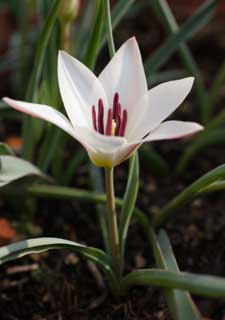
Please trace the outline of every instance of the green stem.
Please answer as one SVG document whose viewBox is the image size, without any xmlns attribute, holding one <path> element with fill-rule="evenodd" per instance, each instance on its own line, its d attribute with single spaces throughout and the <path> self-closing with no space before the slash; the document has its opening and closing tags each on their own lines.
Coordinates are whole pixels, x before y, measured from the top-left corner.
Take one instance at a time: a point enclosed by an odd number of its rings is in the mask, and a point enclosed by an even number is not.
<svg viewBox="0 0 225 320">
<path fill-rule="evenodd" d="M 106 24 L 108 40 L 108 43 L 110 55 L 111 59 L 114 56 L 115 52 L 115 47 L 113 38 L 112 25 L 111 19 L 110 6 L 110 2 L 111 1 L 108 0 L 104 1 L 105 10 L 106 20 Z"/>
<path fill-rule="evenodd" d="M 109 230 L 110 242 L 112 259 L 115 273 L 118 275 L 120 274 L 120 259 L 119 238 L 118 227 L 115 200 L 114 187 L 113 178 L 113 168 L 105 168 L 105 182 L 106 190 L 107 204 L 108 210 Z"/>
</svg>

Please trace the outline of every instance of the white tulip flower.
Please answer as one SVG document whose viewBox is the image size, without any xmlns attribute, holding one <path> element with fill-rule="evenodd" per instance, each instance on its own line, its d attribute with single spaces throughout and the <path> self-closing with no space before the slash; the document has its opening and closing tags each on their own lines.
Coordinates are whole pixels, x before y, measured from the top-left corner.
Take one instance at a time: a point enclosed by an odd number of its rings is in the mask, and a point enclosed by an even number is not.
<svg viewBox="0 0 225 320">
<path fill-rule="evenodd" d="M 59 87 L 68 118 L 55 109 L 49 106 L 4 98 L 5 103 L 18 110 L 48 121 L 63 129 L 82 144 L 87 151 L 92 161 L 96 166 L 107 167 L 114 167 L 130 157 L 142 143 L 150 141 L 181 138 L 196 133 L 204 128 L 197 123 L 178 121 L 164 121 L 184 100 L 192 88 L 194 79 L 190 77 L 179 80 L 166 82 L 148 90 L 142 61 L 138 45 L 134 37 L 124 43 L 101 73 L 98 78 L 83 64 L 62 50 L 58 57 L 58 75 Z"/>
</svg>

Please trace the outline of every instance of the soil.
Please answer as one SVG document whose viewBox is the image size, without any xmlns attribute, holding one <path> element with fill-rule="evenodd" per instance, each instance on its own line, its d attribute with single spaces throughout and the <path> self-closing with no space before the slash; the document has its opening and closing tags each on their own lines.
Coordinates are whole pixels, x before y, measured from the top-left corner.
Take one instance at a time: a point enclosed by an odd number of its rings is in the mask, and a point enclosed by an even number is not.
<svg viewBox="0 0 225 320">
<path fill-rule="evenodd" d="M 59 250 L 31 256 L 5 264 L 0 269 L 0 320 L 35 320 L 114 319 L 171 320 L 170 315 L 160 290 L 152 287 L 144 288 L 133 288 L 127 297 L 119 301 L 115 301 L 108 291 L 102 276 L 92 263 L 88 263 L 74 254 Z M 164 226 L 168 234 L 179 266 L 182 271 L 225 276 L 225 204 L 224 191 L 206 197 L 197 199 L 177 212 L 176 216 Z M 38 209 L 35 211 L 31 233 L 34 233 L 33 225 L 45 236 L 52 236 L 70 239 L 101 248 L 103 247 L 98 225 L 97 215 L 93 211 L 93 205 L 81 203 L 77 201 L 47 200 L 42 199 L 36 203 Z M 150 216 L 157 213 L 159 209 L 186 186 L 204 173 L 218 165 L 225 162 L 224 146 L 209 147 L 196 157 L 184 174 L 176 178 L 171 176 L 161 178 L 153 174 L 148 166 L 141 164 L 141 179 L 137 206 Z M 139 268 L 154 267 L 154 260 L 151 253 L 150 247 L 140 226 L 135 221 L 131 224 L 127 243 L 126 272 Z M 194 50 L 204 71 L 206 82 L 210 85 L 210 74 L 218 66 L 225 49 L 219 40 L 215 38 L 217 45 L 214 51 L 218 58 L 215 65 L 208 65 L 208 61 L 212 61 L 212 56 L 204 49 L 212 34 L 208 33 L 199 41 L 193 42 Z M 225 302 L 221 300 L 193 297 L 204 319 L 225 320 Z M 155 146 L 162 156 L 167 159 L 172 171 L 174 164 L 184 149 L 186 142 L 167 142 L 159 143 Z M 158 44 L 153 35 L 150 41 L 145 32 L 153 22 L 145 17 L 134 25 L 145 56 Z M 122 195 L 125 187 L 127 174 L 127 164 L 116 168 L 116 189 L 118 195 Z M 83 164 L 75 174 L 72 185 L 77 187 L 86 188 L 88 184 L 88 167 Z M 13 204 L 1 203 L 2 215 L 12 220 Z M 133 21 L 125 21 L 126 31 L 119 33 L 117 41 L 127 38 L 127 29 L 132 35 Z M 196 120 L 194 112 L 190 114 L 180 113 L 181 117 L 186 117 Z M 177 63 L 174 58 L 169 65 L 173 65 Z M 24 231 L 17 237 L 25 237 Z M 154 36 L 159 40 L 159 34 Z"/>
</svg>

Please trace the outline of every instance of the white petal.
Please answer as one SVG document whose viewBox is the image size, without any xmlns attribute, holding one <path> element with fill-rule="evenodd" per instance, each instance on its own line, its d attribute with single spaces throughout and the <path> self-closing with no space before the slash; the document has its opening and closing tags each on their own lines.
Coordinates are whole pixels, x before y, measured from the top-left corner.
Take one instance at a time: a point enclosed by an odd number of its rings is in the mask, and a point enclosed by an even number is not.
<svg viewBox="0 0 225 320">
<path fill-rule="evenodd" d="M 173 139 L 177 139 L 186 137 L 203 130 L 205 128 L 199 124 L 194 122 L 176 121 L 167 121 L 162 123 L 145 138 L 141 140 L 138 141 L 139 143 L 147 141 L 168 140 Z"/>
<path fill-rule="evenodd" d="M 97 77 L 84 65 L 76 59 L 64 52 L 60 50 L 58 58 L 58 76 L 59 86 L 63 102 L 68 115 L 73 125 L 86 126 L 92 127 L 92 122 L 91 109 L 92 105 L 97 105 L 100 98 L 103 100 L 104 105 L 108 104 L 103 87 Z"/>
<path fill-rule="evenodd" d="M 126 139 L 122 137 L 108 136 L 102 135 L 95 131 L 91 130 L 87 128 L 79 128 L 80 137 L 80 141 L 84 146 L 86 148 L 89 155 L 91 159 L 96 166 L 107 167 L 113 167 L 119 163 L 121 156 L 120 152 L 126 144 Z"/>
<path fill-rule="evenodd" d="M 130 115 L 133 117 L 128 124 L 126 131 L 126 135 L 129 141 L 135 139 L 140 139 L 155 128 L 170 115 L 175 111 L 184 100 L 190 91 L 192 87 L 194 81 L 194 77 L 184 78 L 184 79 L 166 82 L 157 86 L 152 89 L 144 96 L 139 101 L 136 106 L 136 111 L 135 115 Z"/>
<path fill-rule="evenodd" d="M 16 100 L 11 99 L 7 97 L 6 97 L 2 99 L 4 102 L 13 108 L 17 110 L 25 113 L 39 118 L 50 122 L 61 128 L 68 133 L 73 136 L 74 136 L 74 130 L 71 124 L 67 118 L 61 113 L 57 110 L 49 106 L 45 105 L 30 103 L 22 101 Z"/>
<path fill-rule="evenodd" d="M 135 101 L 145 94 L 147 90 L 147 84 L 142 61 L 138 45 L 134 37 L 124 43 L 111 60 L 99 76 L 99 80 L 100 80 L 104 88 L 107 95 L 108 101 L 111 107 L 113 101 L 114 93 L 118 92 L 119 94 L 122 107 L 130 109 L 134 106 Z"/>
</svg>

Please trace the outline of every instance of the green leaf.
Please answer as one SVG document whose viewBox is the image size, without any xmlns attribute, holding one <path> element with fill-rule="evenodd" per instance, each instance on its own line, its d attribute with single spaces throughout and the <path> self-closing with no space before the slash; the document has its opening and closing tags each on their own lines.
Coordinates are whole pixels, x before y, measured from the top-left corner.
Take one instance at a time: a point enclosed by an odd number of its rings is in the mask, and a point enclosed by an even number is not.
<svg viewBox="0 0 225 320">
<path fill-rule="evenodd" d="M 147 216 L 141 212 L 136 212 L 135 217 L 139 223 L 140 223 L 144 230 L 150 243 L 156 262 L 157 267 L 165 270 L 179 272 L 179 268 L 178 267 L 169 242 L 164 232 L 160 232 L 159 239 L 158 241 L 157 238 L 149 220 Z M 191 319 L 196 320 L 201 320 L 200 316 L 188 292 L 184 292 L 179 290 L 168 289 L 164 289 L 163 291 L 167 303 L 174 320 L 187 320 Z"/>
<path fill-rule="evenodd" d="M 224 144 L 225 140 L 225 129 L 223 128 L 217 128 L 213 130 L 207 130 L 207 129 L 200 134 L 193 142 L 191 145 L 186 148 L 180 158 L 176 167 L 176 173 L 179 174 L 183 173 L 190 163 L 193 158 L 203 150 L 212 145 Z"/>
<path fill-rule="evenodd" d="M 217 181 L 201 189 L 198 193 L 198 195 L 203 195 L 208 194 L 214 192 L 221 191 L 225 189 L 225 180 L 220 180 L 222 181 Z"/>
<path fill-rule="evenodd" d="M 35 175 L 40 176 L 44 178 L 44 176 L 40 170 L 32 164 L 29 162 L 19 158 L 13 156 L 3 155 L 0 158 L 1 167 L 0 172 L 0 187 L 1 187 L 13 181 L 26 176 L 31 175 Z"/>
<path fill-rule="evenodd" d="M 44 60 L 48 42 L 56 20 L 57 16 L 58 8 L 61 0 L 55 0 L 52 5 L 51 9 L 41 33 L 37 46 L 35 54 L 34 62 L 34 66 L 32 71 L 31 78 L 27 91 L 26 100 L 31 101 L 35 101 L 37 97 L 38 89 L 39 84 L 44 63 Z M 23 138 L 24 144 L 23 153 L 23 157 L 28 159 L 31 157 L 33 146 L 34 148 L 33 133 L 34 119 L 28 117 L 30 116 L 25 116 L 23 128 Z"/>
<path fill-rule="evenodd" d="M 4 143 L 0 143 L 0 155 L 9 155 L 13 156 L 14 154 L 13 150 L 6 144 Z"/>
<path fill-rule="evenodd" d="M 128 180 L 124 197 L 124 200 L 122 208 L 120 217 L 119 234 L 120 246 L 121 258 L 122 262 L 124 259 L 124 255 L 126 240 L 131 218 L 134 211 L 136 201 L 138 193 L 139 185 L 139 166 L 138 153 L 134 154 L 130 160 L 129 167 L 129 171 Z"/>
<path fill-rule="evenodd" d="M 161 210 L 155 219 L 155 225 L 157 226 L 161 225 L 177 211 L 175 210 L 177 210 L 183 206 L 188 202 L 198 195 L 198 192 L 205 187 L 209 185 L 218 180 L 224 179 L 225 177 L 225 164 L 223 164 L 210 171 L 198 179 L 183 191 L 177 196 L 174 198 L 163 208 Z"/>
<path fill-rule="evenodd" d="M 201 275 L 184 272 L 174 272 L 165 270 L 155 269 L 142 269 L 130 273 L 121 280 L 121 289 L 125 291 L 134 286 L 155 286 L 163 288 L 178 289 L 188 291 L 193 294 L 205 297 L 216 298 L 225 298 L 225 279 L 220 277 L 212 276 Z"/>
<path fill-rule="evenodd" d="M 38 253 L 52 249 L 65 249 L 69 250 L 74 251 L 89 259 L 98 265 L 107 275 L 112 284 L 116 283 L 115 276 L 110 265 L 109 259 L 106 254 L 102 251 L 98 249 L 91 247 L 86 246 L 72 241 L 56 238 L 37 238 L 18 242 L 10 245 L 6 246 L 0 248 L 0 264 L 4 263 L 11 260 L 17 259 L 29 254 Z"/>
<path fill-rule="evenodd" d="M 205 108 L 205 100 L 207 96 L 201 71 L 193 57 L 191 52 L 188 47 L 184 42 L 179 45 L 178 52 L 181 59 L 189 74 L 193 75 L 196 79 L 194 88 L 196 92 L 196 96 L 200 110 L 202 119 L 204 119 Z M 157 0 L 152 2 L 153 7 L 161 16 L 164 24 L 170 33 L 175 34 L 179 31 L 179 26 L 166 0 Z M 208 5 L 207 2 L 202 5 Z"/>
<path fill-rule="evenodd" d="M 189 293 L 184 291 L 176 290 L 172 290 L 164 289 L 164 295 L 171 312 L 173 316 L 174 320 L 201 320 L 201 316 L 196 306 Z M 163 268 L 170 271 L 179 272 L 179 269 L 174 255 L 168 238 L 165 232 L 161 230 L 158 237 L 158 241 L 161 251 L 158 251 L 158 267 Z"/>
<path fill-rule="evenodd" d="M 96 62 L 98 49 L 101 38 L 102 30 L 103 26 L 104 10 L 104 5 L 103 0 L 98 0 L 97 12 L 94 23 L 91 38 L 88 45 L 85 58 L 84 61 L 85 65 L 89 67 L 92 70 Z"/>
<path fill-rule="evenodd" d="M 146 63 L 146 71 L 148 75 L 151 72 L 155 71 L 164 64 L 179 47 L 182 44 L 190 38 L 207 23 L 212 16 L 212 12 L 213 13 L 219 0 L 209 0 L 201 6 L 199 10 L 186 22 L 182 26 L 179 31 L 177 31 L 168 38 L 160 48 L 156 50 Z M 159 4 L 166 1 L 157 0 Z"/>
<path fill-rule="evenodd" d="M 205 122 L 207 123 L 210 119 L 215 108 L 217 104 L 217 102 L 220 98 L 220 92 L 223 85 L 225 81 L 225 60 L 224 60 L 217 73 L 214 78 L 208 97 L 205 102 L 205 107 L 204 105 L 205 113 Z"/>
<path fill-rule="evenodd" d="M 81 253 L 86 256 L 93 256 L 93 259 L 100 260 L 104 263 L 108 263 L 108 260 L 103 252 L 100 250 L 93 248 L 71 241 L 58 238 L 49 238 L 38 238 L 26 240 L 11 244 L 0 248 L 0 265 L 8 261 L 19 258 L 29 254 L 38 253 L 51 249 L 69 249 Z"/>
</svg>

